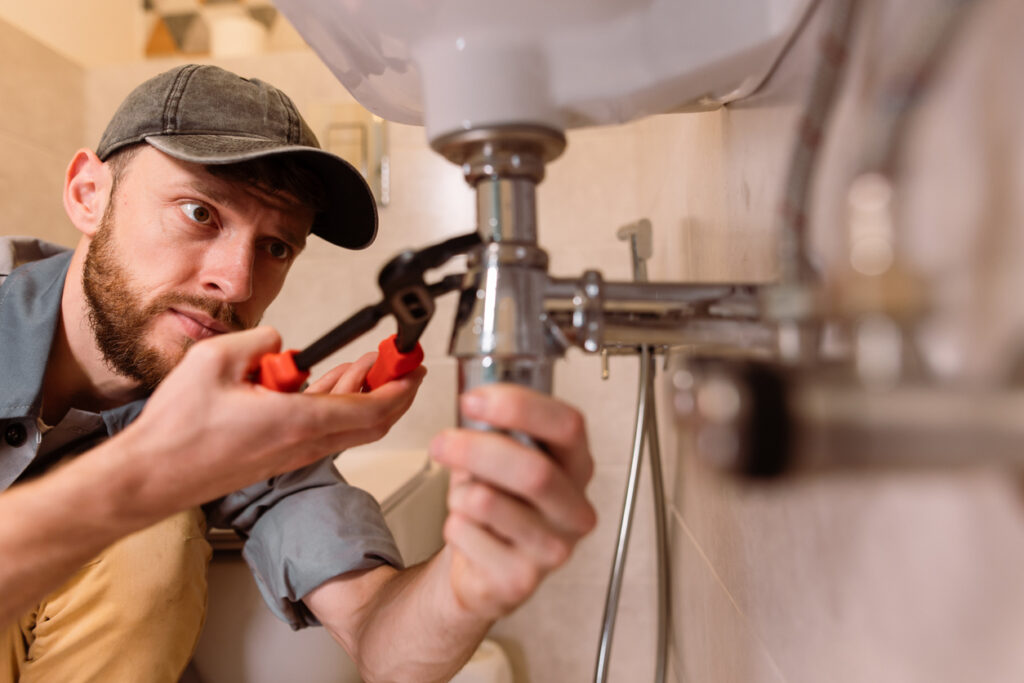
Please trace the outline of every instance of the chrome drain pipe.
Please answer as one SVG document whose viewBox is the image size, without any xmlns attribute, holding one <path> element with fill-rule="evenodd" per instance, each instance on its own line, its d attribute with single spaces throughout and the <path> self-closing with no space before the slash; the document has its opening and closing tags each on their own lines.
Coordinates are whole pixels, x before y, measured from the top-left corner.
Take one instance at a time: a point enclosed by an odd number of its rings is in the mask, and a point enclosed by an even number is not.
<svg viewBox="0 0 1024 683">
<path fill-rule="evenodd" d="M 544 177 L 545 165 L 563 151 L 566 138 L 558 131 L 529 125 L 470 129 L 433 140 L 433 149 L 460 166 L 477 199 L 477 228 L 482 244 L 468 254 L 467 269 L 449 351 L 458 360 L 460 394 L 487 382 L 512 382 L 550 394 L 554 362 L 573 344 L 588 352 L 639 353 L 641 364 L 637 419 L 632 462 L 606 605 L 595 680 L 606 681 L 613 633 L 634 512 L 644 444 L 651 459 L 658 555 L 658 616 L 657 683 L 664 683 L 668 648 L 669 616 L 669 561 L 664 488 L 656 424 L 654 383 L 656 354 L 683 344 L 735 349 L 741 356 L 760 357 L 775 346 L 772 330 L 761 322 L 758 286 L 745 283 L 705 284 L 648 282 L 645 261 L 651 254 L 651 223 L 645 219 L 621 229 L 618 236 L 631 242 L 634 272 L 633 282 L 605 282 L 598 271 L 587 271 L 577 279 L 551 278 L 548 274 L 548 256 L 538 243 L 536 219 L 536 186 Z M 466 420 L 460 413 L 459 426 L 488 430 L 488 425 Z M 535 446 L 526 434 L 512 434 L 513 439 Z"/>
</svg>

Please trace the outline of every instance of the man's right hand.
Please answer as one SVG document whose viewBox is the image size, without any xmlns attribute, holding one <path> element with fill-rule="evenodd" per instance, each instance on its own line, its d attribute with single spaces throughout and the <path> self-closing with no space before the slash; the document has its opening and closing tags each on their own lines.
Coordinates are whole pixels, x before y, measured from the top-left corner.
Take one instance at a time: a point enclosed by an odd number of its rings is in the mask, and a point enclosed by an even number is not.
<svg viewBox="0 0 1024 683">
<path fill-rule="evenodd" d="M 327 455 L 381 438 L 410 406 L 426 372 L 421 368 L 368 394 L 354 391 L 373 362 L 372 354 L 330 372 L 303 394 L 277 393 L 247 381 L 262 354 L 279 351 L 281 338 L 273 328 L 261 327 L 248 331 L 215 337 L 194 345 L 154 393 L 138 419 L 112 441 L 146 462 L 150 476 L 144 478 L 140 501 L 174 510 L 205 502 L 254 483 L 309 464 Z"/>
</svg>

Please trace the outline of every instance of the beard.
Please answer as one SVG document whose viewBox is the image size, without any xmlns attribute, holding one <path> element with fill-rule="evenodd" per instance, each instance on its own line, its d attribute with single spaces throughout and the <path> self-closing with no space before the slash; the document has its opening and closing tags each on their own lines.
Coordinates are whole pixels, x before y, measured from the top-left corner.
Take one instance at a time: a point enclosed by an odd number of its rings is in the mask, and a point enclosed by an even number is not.
<svg viewBox="0 0 1024 683">
<path fill-rule="evenodd" d="M 174 292 L 165 293 L 146 303 L 138 288 L 133 285 L 128 269 L 118 255 L 114 241 L 113 196 L 89 247 L 84 264 L 83 287 L 88 306 L 89 322 L 106 365 L 114 372 L 137 381 L 147 391 L 153 391 L 181 359 L 194 341 L 186 336 L 178 347 L 168 351 L 162 351 L 146 343 L 146 333 L 159 315 L 180 304 L 202 311 L 232 330 L 239 330 L 247 327 L 238 316 L 234 306 L 222 301 Z"/>
</svg>

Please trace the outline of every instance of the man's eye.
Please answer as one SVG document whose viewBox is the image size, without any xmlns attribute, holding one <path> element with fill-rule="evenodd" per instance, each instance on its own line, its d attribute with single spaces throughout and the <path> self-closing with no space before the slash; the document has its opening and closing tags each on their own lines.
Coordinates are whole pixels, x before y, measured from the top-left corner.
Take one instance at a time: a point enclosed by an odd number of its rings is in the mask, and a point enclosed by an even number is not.
<svg viewBox="0 0 1024 683">
<path fill-rule="evenodd" d="M 209 208 L 201 204 L 193 202 L 188 202 L 180 205 L 181 211 L 190 219 L 201 224 L 209 224 L 212 219 L 212 213 Z"/>
<path fill-rule="evenodd" d="M 281 260 L 288 259 L 291 255 L 291 248 L 282 242 L 269 242 L 266 247 L 268 252 L 273 258 Z"/>
</svg>

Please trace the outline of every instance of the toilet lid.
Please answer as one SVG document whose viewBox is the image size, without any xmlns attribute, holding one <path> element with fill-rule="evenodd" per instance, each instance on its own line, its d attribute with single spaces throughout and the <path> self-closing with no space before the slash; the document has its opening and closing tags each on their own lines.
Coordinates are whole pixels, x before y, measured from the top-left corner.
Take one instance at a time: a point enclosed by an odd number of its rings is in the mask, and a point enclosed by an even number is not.
<svg viewBox="0 0 1024 683">
<path fill-rule="evenodd" d="M 425 450 L 416 449 L 402 450 L 379 450 L 362 448 L 347 450 L 335 458 L 335 466 L 347 482 L 370 493 L 381 505 L 385 512 L 400 500 L 410 488 L 414 487 L 430 471 L 430 462 Z"/>
</svg>

